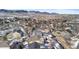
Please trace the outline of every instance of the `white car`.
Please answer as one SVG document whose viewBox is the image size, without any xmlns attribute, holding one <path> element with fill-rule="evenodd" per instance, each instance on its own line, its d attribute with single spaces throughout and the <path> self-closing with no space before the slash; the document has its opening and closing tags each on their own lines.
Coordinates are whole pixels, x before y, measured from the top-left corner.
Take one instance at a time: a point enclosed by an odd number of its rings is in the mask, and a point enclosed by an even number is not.
<svg viewBox="0 0 79 59">
<path fill-rule="evenodd" d="M 0 36 L 4 36 L 5 34 L 5 32 L 4 31 L 0 31 Z"/>
</svg>

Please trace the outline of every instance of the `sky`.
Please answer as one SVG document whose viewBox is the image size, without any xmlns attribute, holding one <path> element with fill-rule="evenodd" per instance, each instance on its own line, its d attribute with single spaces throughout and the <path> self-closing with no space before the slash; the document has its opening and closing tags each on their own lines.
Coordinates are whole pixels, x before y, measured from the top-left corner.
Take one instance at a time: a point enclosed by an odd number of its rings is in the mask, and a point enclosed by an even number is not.
<svg viewBox="0 0 79 59">
<path fill-rule="evenodd" d="M 0 9 L 4 9 L 15 10 L 34 10 L 44 12 L 50 12 L 50 13 L 54 12 L 62 14 L 79 14 L 79 0 L 0 0 Z"/>
</svg>

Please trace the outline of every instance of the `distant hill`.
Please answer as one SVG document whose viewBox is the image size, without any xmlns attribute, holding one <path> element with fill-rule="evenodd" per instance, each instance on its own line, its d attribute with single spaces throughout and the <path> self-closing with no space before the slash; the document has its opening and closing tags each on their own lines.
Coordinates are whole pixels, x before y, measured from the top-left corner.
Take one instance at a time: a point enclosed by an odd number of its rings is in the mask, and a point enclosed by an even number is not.
<svg viewBox="0 0 79 59">
<path fill-rule="evenodd" d="M 0 9 L 0 12 L 9 13 L 23 13 L 21 12 L 26 13 L 34 13 L 45 14 L 53 14 L 51 15 L 55 14 L 54 15 L 59 13 L 55 13 L 43 12 L 37 11 L 33 11 L 21 10 L 12 10 Z"/>
<path fill-rule="evenodd" d="M 46 12 L 34 11 L 29 11 L 30 13 L 34 13 L 45 14 L 53 14 L 51 15 L 55 14 L 54 15 L 59 13 L 52 13 Z"/>
<path fill-rule="evenodd" d="M 0 9 L 0 12 L 7 12 L 11 13 L 16 12 L 26 12 L 27 13 L 29 11 L 23 10 L 12 10 Z"/>
</svg>

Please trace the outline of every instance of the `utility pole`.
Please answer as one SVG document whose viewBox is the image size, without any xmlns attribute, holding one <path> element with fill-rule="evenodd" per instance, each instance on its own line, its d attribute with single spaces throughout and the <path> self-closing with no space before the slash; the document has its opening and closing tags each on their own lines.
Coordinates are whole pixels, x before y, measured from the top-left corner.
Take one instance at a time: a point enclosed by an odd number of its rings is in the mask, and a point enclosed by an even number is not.
<svg viewBox="0 0 79 59">
<path fill-rule="evenodd" d="M 77 20 L 75 18 L 75 24 L 74 22 L 75 28 L 75 29 L 78 35 L 77 23 Z"/>
</svg>

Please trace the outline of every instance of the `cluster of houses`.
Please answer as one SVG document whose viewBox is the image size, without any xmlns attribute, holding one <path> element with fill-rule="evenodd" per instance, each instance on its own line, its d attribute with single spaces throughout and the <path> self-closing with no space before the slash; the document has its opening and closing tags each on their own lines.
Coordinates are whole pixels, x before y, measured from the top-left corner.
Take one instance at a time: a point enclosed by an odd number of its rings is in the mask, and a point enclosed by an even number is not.
<svg viewBox="0 0 79 59">
<path fill-rule="evenodd" d="M 52 49 L 62 49 L 66 48 L 64 49 L 75 48 L 79 48 L 78 45 L 79 47 L 78 30 L 79 32 L 78 27 L 79 29 L 78 24 L 78 19 L 70 21 L 66 19 L 62 19 L 58 18 L 60 19 L 56 18 L 57 19 L 40 20 L 34 17 L 35 18 L 26 16 L 22 17 L 17 16 L 15 17 L 0 17 L 0 37 L 4 37 L 5 36 L 7 41 L 9 41 L 9 44 L 7 45 L 11 46 L 9 47 L 13 49 L 14 47 L 14 49 L 19 48 L 19 49 L 22 48 L 37 49 L 35 48 L 41 49 L 39 48 Z M 20 44 L 16 45 L 14 45 L 15 40 L 16 42 L 20 42 Z"/>
</svg>

